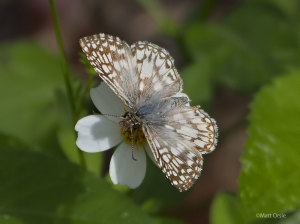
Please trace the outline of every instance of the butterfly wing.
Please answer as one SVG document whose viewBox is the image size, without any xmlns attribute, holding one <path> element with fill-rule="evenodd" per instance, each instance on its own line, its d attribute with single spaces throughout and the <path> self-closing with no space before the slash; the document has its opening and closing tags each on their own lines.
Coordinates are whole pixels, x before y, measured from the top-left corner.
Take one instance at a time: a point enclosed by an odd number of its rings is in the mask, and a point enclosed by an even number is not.
<svg viewBox="0 0 300 224">
<path fill-rule="evenodd" d="M 97 73 L 109 86 L 126 105 L 132 108 L 135 105 L 137 93 L 137 84 L 136 67 L 135 62 L 132 58 L 131 50 L 129 46 L 126 42 L 119 39 L 119 38 L 104 34 L 99 34 L 91 36 L 80 39 L 80 45 L 83 51 L 86 55 L 89 61 Z"/>
<path fill-rule="evenodd" d="M 132 108 L 137 108 L 146 101 L 150 101 L 158 100 L 162 98 L 169 97 L 182 92 L 182 81 L 174 65 L 174 61 L 168 52 L 164 49 L 154 44 L 147 42 L 138 42 L 129 47 L 127 43 L 115 37 L 103 33 L 91 36 L 80 39 L 80 44 L 83 50 L 91 64 L 100 77 L 105 81 L 125 104 Z"/>
<path fill-rule="evenodd" d="M 155 101 L 172 96 L 182 91 L 182 81 L 174 65 L 174 60 L 166 50 L 154 44 L 147 42 L 143 42 L 141 41 L 131 45 L 131 48 L 133 59 L 136 65 L 136 73 L 138 78 L 137 83 L 138 93 L 137 97 L 136 108 L 140 107 L 143 104 L 148 101 Z"/>
<path fill-rule="evenodd" d="M 144 132 L 152 151 L 157 164 L 162 170 L 173 185 L 181 191 L 189 189 L 199 177 L 202 169 L 203 159 L 201 154 L 213 151 L 217 142 L 217 127 L 214 120 L 208 116 L 205 112 L 198 107 L 181 106 L 183 105 L 171 108 L 164 112 L 164 115 L 159 118 L 154 119 L 156 122 L 146 122 L 143 127 Z"/>
</svg>

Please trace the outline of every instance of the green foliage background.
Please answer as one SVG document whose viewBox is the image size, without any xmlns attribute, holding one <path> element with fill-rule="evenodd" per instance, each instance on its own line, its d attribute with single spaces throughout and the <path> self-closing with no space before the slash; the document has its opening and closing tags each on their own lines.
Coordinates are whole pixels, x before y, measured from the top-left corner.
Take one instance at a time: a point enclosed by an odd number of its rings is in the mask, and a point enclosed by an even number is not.
<svg viewBox="0 0 300 224">
<path fill-rule="evenodd" d="M 247 140 L 241 160 L 242 166 L 239 180 L 239 190 L 238 194 L 223 192 L 217 194 L 210 208 L 210 222 L 215 224 L 224 223 L 299 223 L 300 191 L 299 185 L 300 175 L 300 118 L 300 25 L 299 2 L 295 0 L 284 1 L 276 0 L 246 0 L 220 21 L 213 22 L 207 19 L 214 1 L 205 1 L 201 8 L 183 24 L 176 24 L 169 16 L 159 1 L 138 0 L 138 3 L 153 16 L 157 23 L 161 34 L 175 39 L 187 62 L 180 72 L 184 81 L 184 89 L 196 105 L 200 104 L 209 109 L 217 87 L 223 86 L 251 99 Z M 0 43 L 0 223 L 18 224 L 25 223 L 66 223 L 70 224 L 85 223 L 185 223 L 180 220 L 169 218 L 162 213 L 175 205 L 186 195 L 171 187 L 158 168 L 149 161 L 146 178 L 141 187 L 135 190 L 112 185 L 108 178 L 99 178 L 103 162 L 103 154 L 82 154 L 88 169 L 83 169 L 80 165 L 81 158 L 75 146 L 74 125 L 63 78 L 60 59 L 30 39 Z M 87 64 L 90 80 L 86 83 L 73 75 L 71 84 L 76 93 L 77 119 L 87 114 L 90 108 L 84 106 L 89 102 L 88 89 L 95 84 L 93 80 L 94 73 Z M 286 213 L 288 218 L 282 220 L 257 218 L 256 213 Z"/>
</svg>

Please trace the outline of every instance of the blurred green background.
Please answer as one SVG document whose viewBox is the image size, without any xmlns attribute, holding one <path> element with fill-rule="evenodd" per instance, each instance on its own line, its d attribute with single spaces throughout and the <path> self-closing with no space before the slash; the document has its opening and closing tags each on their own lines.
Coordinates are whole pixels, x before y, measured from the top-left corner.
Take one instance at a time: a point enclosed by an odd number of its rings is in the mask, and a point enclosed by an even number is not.
<svg viewBox="0 0 300 224">
<path fill-rule="evenodd" d="M 0 5 L 0 194 L 0 223 L 17 224 L 39 224 L 151 223 L 165 224 L 202 223 L 222 224 L 231 223 L 300 223 L 300 30 L 299 0 L 200 0 L 156 0 L 152 1 L 142 0 L 68 0 L 55 2 L 75 101 L 70 103 L 64 83 L 64 69 L 57 45 L 49 1 L 35 0 L 1 0 Z M 81 159 L 75 146 L 74 123 L 80 118 L 94 111 L 88 92 L 90 88 L 97 85 L 100 80 L 90 68 L 80 51 L 78 41 L 81 37 L 101 32 L 118 36 L 130 43 L 145 39 L 167 49 L 175 60 L 176 66 L 184 81 L 184 91 L 191 97 L 193 106 L 199 104 L 215 118 L 219 127 L 219 144 L 212 154 L 206 155 L 202 176 L 192 189 L 180 194 L 152 162 L 148 160 L 146 177 L 141 187 L 135 190 L 113 185 L 107 174 L 111 153 L 83 154 L 87 169 L 79 165 Z M 72 113 L 72 103 L 77 111 Z"/>
</svg>

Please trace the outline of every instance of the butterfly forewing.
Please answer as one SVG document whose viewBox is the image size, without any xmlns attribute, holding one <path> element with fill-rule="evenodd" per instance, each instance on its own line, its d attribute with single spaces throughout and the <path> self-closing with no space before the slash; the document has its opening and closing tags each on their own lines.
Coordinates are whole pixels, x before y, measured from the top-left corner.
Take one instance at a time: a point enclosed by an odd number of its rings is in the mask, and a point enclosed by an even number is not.
<svg viewBox="0 0 300 224">
<path fill-rule="evenodd" d="M 168 52 L 164 49 L 154 44 L 147 42 L 143 42 L 141 41 L 131 45 L 132 56 L 136 64 L 136 71 L 138 78 L 138 95 L 137 104 L 143 103 L 147 100 L 152 100 L 152 101 L 163 98 L 172 96 L 179 92 L 181 92 L 182 88 L 182 81 L 174 65 L 174 61 Z"/>
<path fill-rule="evenodd" d="M 131 50 L 127 43 L 119 39 L 119 38 L 104 34 L 100 34 L 87 37 L 80 39 L 80 44 L 84 53 L 85 53 L 88 59 L 95 70 L 98 74 L 110 87 L 127 106 L 133 107 L 135 103 L 137 94 L 137 77 L 135 71 L 135 65 L 134 60 L 132 60 Z"/>
</svg>

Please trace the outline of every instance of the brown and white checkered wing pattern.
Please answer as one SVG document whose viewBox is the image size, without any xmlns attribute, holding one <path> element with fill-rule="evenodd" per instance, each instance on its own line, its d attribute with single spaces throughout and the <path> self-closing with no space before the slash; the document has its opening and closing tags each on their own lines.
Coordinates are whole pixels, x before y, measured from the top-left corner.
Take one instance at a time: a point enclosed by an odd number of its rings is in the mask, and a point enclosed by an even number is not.
<svg viewBox="0 0 300 224">
<path fill-rule="evenodd" d="M 147 100 L 156 100 L 160 98 L 170 97 L 182 91 L 182 81 L 174 65 L 174 61 L 168 52 L 164 49 L 154 44 L 147 42 L 138 42 L 129 47 L 127 43 L 116 37 L 104 34 L 98 34 L 80 39 L 80 44 L 83 50 L 94 69 L 99 75 L 121 99 L 127 105 L 132 108 L 137 107 L 142 104 Z"/>
<path fill-rule="evenodd" d="M 150 124 L 144 126 L 144 131 L 156 161 L 159 166 L 173 185 L 181 191 L 189 189 L 199 177 L 201 173 L 203 162 L 202 154 L 213 151 L 217 142 L 217 127 L 214 120 L 207 115 L 204 111 L 197 107 L 185 107 L 172 110 L 162 122 L 162 125 Z"/>
<path fill-rule="evenodd" d="M 138 77 L 138 95 L 137 104 L 143 103 L 146 100 L 154 100 L 158 98 L 163 98 L 172 96 L 182 91 L 182 81 L 175 67 L 173 58 L 170 55 L 166 50 L 152 43 L 139 41 L 131 46 L 132 55 L 134 60 L 136 64 L 136 73 Z"/>
<path fill-rule="evenodd" d="M 95 70 L 98 74 L 110 87 L 127 106 L 133 107 L 135 103 L 137 94 L 137 84 L 136 67 L 135 63 L 132 59 L 131 49 L 126 42 L 119 39 L 119 38 L 104 34 L 98 34 L 96 35 L 90 36 L 80 39 L 80 44 L 84 53 L 85 53 L 88 59 Z"/>
</svg>

